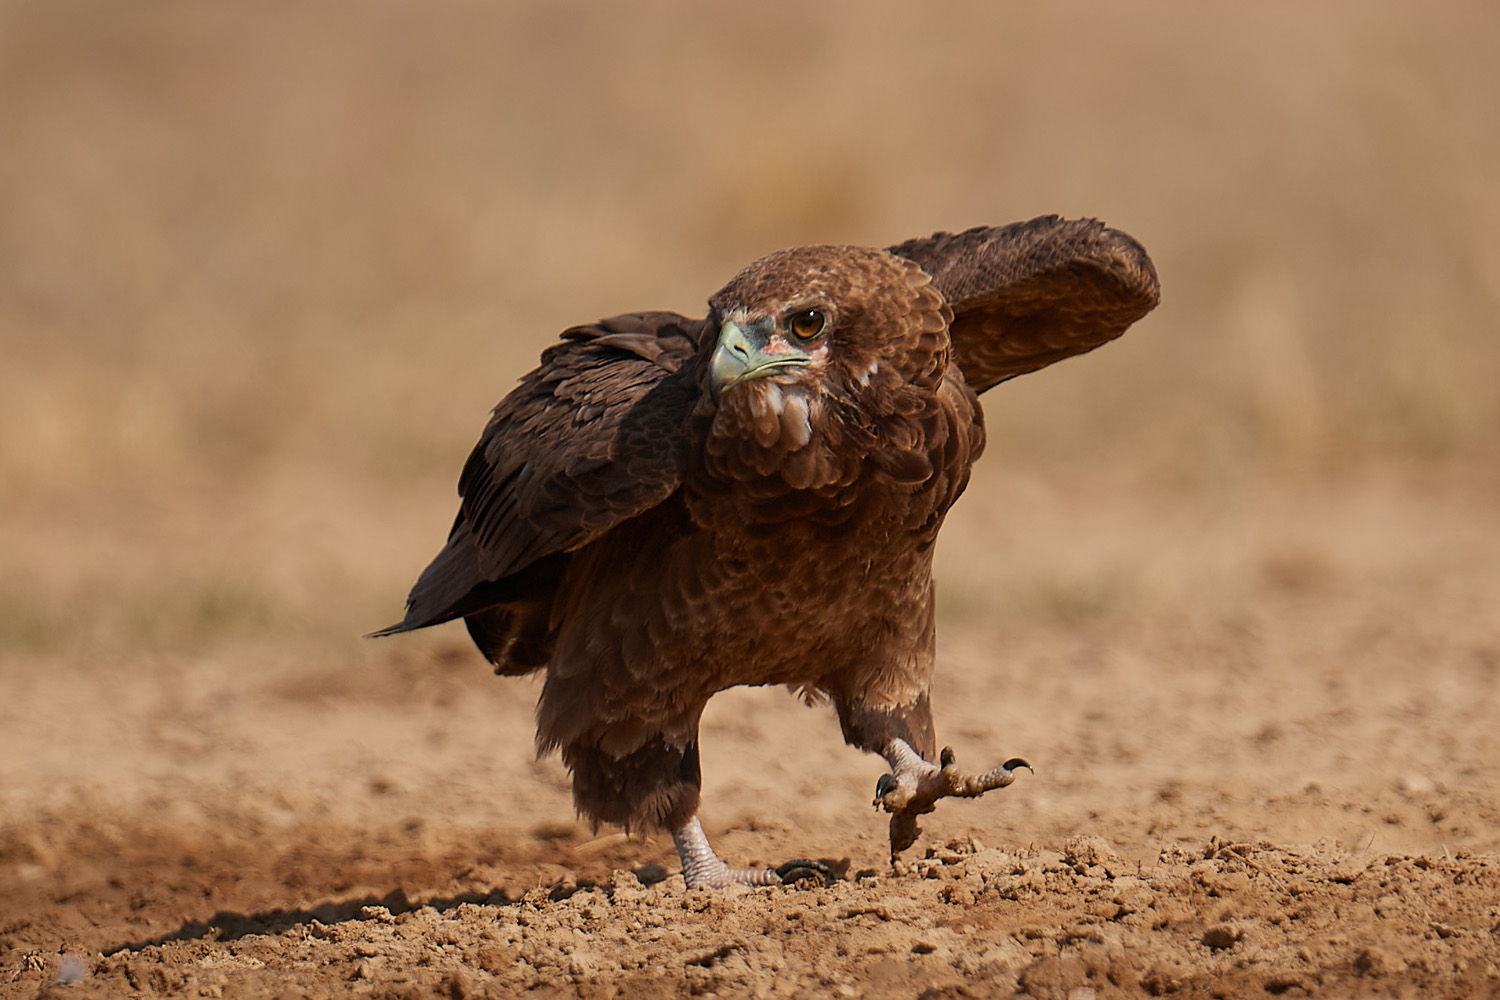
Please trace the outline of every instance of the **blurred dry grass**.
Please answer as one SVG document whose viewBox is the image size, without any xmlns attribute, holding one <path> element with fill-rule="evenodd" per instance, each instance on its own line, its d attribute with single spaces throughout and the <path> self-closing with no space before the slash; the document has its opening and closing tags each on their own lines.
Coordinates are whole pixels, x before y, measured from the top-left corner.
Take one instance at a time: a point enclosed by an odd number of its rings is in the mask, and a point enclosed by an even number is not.
<svg viewBox="0 0 1500 1000">
<path fill-rule="evenodd" d="M 129 661 L 132 649 L 191 651 L 278 634 L 319 657 L 359 657 L 352 635 L 396 615 L 405 587 L 443 536 L 460 463 L 490 407 L 559 329 L 639 307 L 692 312 L 744 262 L 783 245 L 814 241 L 885 244 L 921 233 L 1056 213 L 1098 216 L 1137 235 L 1153 253 L 1164 281 L 1164 306 L 1117 346 L 992 393 L 993 465 L 1127 470 L 1126 481 L 1176 489 L 1389 465 L 1495 469 L 1500 455 L 1500 95 L 1500 13 L 1493 5 L 1372 2 L 1250 5 L 966 2 L 703 5 L 681 3 L 129 4 L 71 0 L 0 5 L 0 604 L 0 660 Z M 1090 615 L 1112 598 L 1110 582 L 1056 596 L 1058 615 Z"/>
</svg>

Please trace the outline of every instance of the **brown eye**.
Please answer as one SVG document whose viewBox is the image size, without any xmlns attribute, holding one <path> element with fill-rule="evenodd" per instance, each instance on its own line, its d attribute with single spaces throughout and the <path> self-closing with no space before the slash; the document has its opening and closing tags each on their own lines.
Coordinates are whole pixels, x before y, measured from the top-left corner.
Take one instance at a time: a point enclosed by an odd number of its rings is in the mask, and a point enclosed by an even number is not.
<svg viewBox="0 0 1500 1000">
<path fill-rule="evenodd" d="M 810 309 L 794 313 L 787 317 L 785 324 L 786 331 L 794 338 L 803 342 L 809 342 L 820 336 L 825 330 L 827 323 L 825 315 L 821 310 Z"/>
</svg>

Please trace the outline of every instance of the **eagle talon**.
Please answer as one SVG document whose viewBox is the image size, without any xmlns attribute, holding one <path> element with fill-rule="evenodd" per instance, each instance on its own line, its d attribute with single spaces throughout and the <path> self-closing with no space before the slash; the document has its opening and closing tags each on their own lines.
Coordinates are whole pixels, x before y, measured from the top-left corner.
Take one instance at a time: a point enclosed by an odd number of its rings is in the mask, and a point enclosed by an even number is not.
<svg viewBox="0 0 1500 1000">
<path fill-rule="evenodd" d="M 825 863 L 809 859 L 796 859 L 783 864 L 773 870 L 783 885 L 789 885 L 805 881 L 821 880 L 823 886 L 832 886 L 837 880 L 837 876 L 833 869 Z"/>
<path fill-rule="evenodd" d="M 977 775 L 965 775 L 958 768 L 952 747 L 944 747 L 939 756 L 940 766 L 922 758 L 903 740 L 895 739 L 884 753 L 893 770 L 878 780 L 875 805 L 892 814 L 889 831 L 893 864 L 901 852 L 912 845 L 920 833 L 915 816 L 933 811 L 938 799 L 946 797 L 978 797 L 991 790 L 1009 785 L 1015 778 L 1014 770 L 1023 767 L 1031 771 L 1030 763 L 1020 758 L 1011 758 L 998 767 Z"/>
</svg>

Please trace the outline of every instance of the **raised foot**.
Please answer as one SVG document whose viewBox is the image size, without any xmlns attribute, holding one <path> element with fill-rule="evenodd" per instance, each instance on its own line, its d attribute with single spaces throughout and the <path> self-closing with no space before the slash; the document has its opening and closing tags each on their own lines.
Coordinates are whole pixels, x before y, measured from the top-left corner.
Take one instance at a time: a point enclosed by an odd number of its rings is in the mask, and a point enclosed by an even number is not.
<svg viewBox="0 0 1500 1000">
<path fill-rule="evenodd" d="M 819 880 L 825 885 L 831 885 L 839 877 L 829 865 L 809 859 L 796 859 L 775 868 L 751 869 L 729 868 L 713 851 L 698 819 L 694 817 L 672 833 L 682 866 L 687 888 L 725 888 L 732 885 L 759 886 L 790 884 L 806 880 Z"/>
<path fill-rule="evenodd" d="M 933 810 L 938 799 L 946 797 L 977 797 L 993 789 L 1006 786 L 1013 782 L 1016 769 L 1024 767 L 1031 771 L 1030 763 L 1020 758 L 1009 759 L 998 767 L 978 775 L 966 775 L 959 771 L 952 748 L 945 747 L 940 754 L 940 765 L 935 765 L 921 757 L 902 740 L 895 739 L 884 753 L 893 770 L 879 779 L 873 804 L 891 814 L 890 827 L 891 853 L 893 864 L 901 852 L 913 844 L 921 831 L 915 817 Z"/>
</svg>

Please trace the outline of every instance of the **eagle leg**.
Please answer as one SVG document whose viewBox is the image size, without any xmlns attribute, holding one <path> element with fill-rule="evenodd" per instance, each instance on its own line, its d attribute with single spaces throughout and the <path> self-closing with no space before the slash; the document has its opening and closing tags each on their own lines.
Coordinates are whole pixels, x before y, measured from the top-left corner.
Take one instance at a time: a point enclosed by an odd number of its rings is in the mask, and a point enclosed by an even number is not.
<svg viewBox="0 0 1500 1000">
<path fill-rule="evenodd" d="M 829 866 L 821 862 L 805 859 L 790 861 L 777 868 L 751 869 L 730 868 L 714 853 L 698 819 L 696 814 L 671 832 L 688 888 L 724 888 L 731 885 L 761 886 L 785 884 L 811 878 L 819 878 L 830 885 L 835 876 Z"/>
<path fill-rule="evenodd" d="M 903 739 L 895 738 L 890 741 L 882 752 L 891 767 L 891 773 L 882 776 L 877 784 L 875 806 L 891 813 L 890 828 L 891 858 L 894 865 L 901 852 L 913 844 L 921 831 L 915 817 L 933 811 L 938 799 L 945 797 L 977 797 L 990 790 L 1008 785 L 1015 779 L 1014 770 L 1021 767 L 1032 769 L 1024 759 L 1014 758 L 983 774 L 965 775 L 958 770 L 952 748 L 944 747 L 940 757 L 940 766 L 921 758 Z"/>
</svg>

